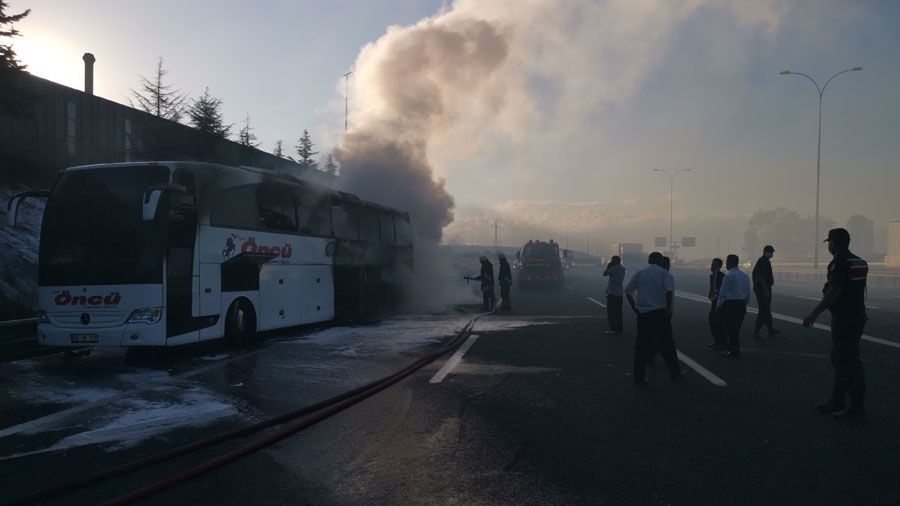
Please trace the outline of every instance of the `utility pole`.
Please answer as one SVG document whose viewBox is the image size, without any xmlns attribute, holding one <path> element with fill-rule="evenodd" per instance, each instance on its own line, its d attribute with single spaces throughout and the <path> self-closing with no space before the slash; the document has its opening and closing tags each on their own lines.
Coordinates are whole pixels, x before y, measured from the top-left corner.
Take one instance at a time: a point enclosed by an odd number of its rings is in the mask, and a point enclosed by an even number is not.
<svg viewBox="0 0 900 506">
<path fill-rule="evenodd" d="M 348 92 L 348 88 L 349 76 L 353 74 L 354 70 L 344 74 L 345 80 L 345 133 L 348 128 L 348 99 L 349 95 Z"/>
<path fill-rule="evenodd" d="M 495 247 L 499 247 L 499 225 L 496 219 L 493 226 L 494 230 L 494 245 Z"/>
</svg>

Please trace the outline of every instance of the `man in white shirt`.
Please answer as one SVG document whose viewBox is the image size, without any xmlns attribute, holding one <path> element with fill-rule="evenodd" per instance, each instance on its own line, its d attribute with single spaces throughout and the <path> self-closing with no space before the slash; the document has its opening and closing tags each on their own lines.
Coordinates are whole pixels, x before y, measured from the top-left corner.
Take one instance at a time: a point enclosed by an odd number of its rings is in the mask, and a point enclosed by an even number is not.
<svg viewBox="0 0 900 506">
<path fill-rule="evenodd" d="M 633 275 L 625 289 L 626 298 L 637 315 L 637 334 L 635 343 L 633 381 L 636 386 L 646 385 L 645 370 L 650 350 L 658 347 L 666 362 L 673 381 L 678 381 L 681 372 L 672 336 L 666 332 L 668 321 L 672 314 L 672 305 L 674 293 L 674 277 L 662 267 L 663 257 L 660 252 L 652 252 L 648 260 L 649 266 Z M 635 291 L 637 291 L 637 299 L 635 300 Z"/>
<path fill-rule="evenodd" d="M 717 308 L 728 349 L 722 353 L 727 357 L 736 358 L 740 356 L 739 334 L 746 313 L 746 309 L 750 296 L 750 278 L 739 269 L 739 256 L 731 254 L 727 256 L 726 261 L 727 272 L 722 282 L 718 297 Z"/>
</svg>

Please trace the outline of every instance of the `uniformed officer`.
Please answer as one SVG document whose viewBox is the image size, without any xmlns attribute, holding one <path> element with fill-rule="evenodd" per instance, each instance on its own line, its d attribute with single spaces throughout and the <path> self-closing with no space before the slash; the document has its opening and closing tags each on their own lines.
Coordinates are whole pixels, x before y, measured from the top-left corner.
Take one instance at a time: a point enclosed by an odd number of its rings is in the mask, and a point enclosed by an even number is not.
<svg viewBox="0 0 900 506">
<path fill-rule="evenodd" d="M 503 253 L 498 253 L 499 267 L 498 280 L 500 285 L 501 297 L 501 310 L 511 310 L 510 288 L 512 284 L 512 280 L 511 267 Z"/>
<path fill-rule="evenodd" d="M 865 294 L 868 266 L 866 262 L 849 251 L 850 235 L 845 228 L 830 229 L 826 241 L 834 259 L 828 265 L 827 282 L 824 287 L 822 300 L 804 320 L 804 327 L 811 327 L 821 313 L 828 309 L 832 315 L 831 327 L 832 341 L 831 361 L 835 372 L 833 391 L 831 399 L 816 406 L 818 411 L 839 420 L 852 421 L 865 421 L 864 401 L 865 383 L 860 354 L 859 344 L 867 318 L 865 311 Z M 844 402 L 849 395 L 849 405 Z"/>
</svg>

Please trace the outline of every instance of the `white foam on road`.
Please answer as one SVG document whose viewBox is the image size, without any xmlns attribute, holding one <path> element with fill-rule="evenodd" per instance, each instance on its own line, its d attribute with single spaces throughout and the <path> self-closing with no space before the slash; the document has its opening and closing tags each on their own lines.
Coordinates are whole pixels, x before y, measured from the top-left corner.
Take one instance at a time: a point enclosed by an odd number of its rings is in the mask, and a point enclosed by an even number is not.
<svg viewBox="0 0 900 506">
<path fill-rule="evenodd" d="M 891 347 L 900 349 L 900 342 L 898 342 L 867 335 L 862 335 L 861 339 L 871 342 Z M 709 304 L 710 302 L 707 298 L 688 292 L 676 291 L 675 296 L 680 298 Z M 800 325 L 803 325 L 803 319 L 777 313 L 772 312 L 773 319 L 779 320 Z M 826 325 L 814 322 L 813 327 L 820 330 L 831 331 L 830 327 Z M 751 314 L 759 313 L 757 309 L 748 307 L 747 312 Z"/>
<path fill-rule="evenodd" d="M 0 460 L 7 460 L 33 454 L 65 450 L 89 445 L 104 444 L 108 452 L 133 446 L 144 440 L 166 432 L 187 426 L 200 427 L 221 419 L 238 414 L 237 410 L 226 401 L 199 387 L 162 399 L 128 398 L 109 403 L 97 427 L 89 422 L 84 430 L 68 436 L 47 447 L 3 456 Z"/>
<path fill-rule="evenodd" d="M 565 288 L 571 291 L 572 290 L 574 289 L 572 287 L 568 285 L 564 285 Z"/>
</svg>

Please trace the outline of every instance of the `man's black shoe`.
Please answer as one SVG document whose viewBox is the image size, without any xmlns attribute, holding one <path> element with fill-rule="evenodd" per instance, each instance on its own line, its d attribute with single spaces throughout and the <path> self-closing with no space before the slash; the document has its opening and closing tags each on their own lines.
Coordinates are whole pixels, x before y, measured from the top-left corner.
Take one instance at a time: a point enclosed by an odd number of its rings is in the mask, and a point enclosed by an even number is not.
<svg viewBox="0 0 900 506">
<path fill-rule="evenodd" d="M 780 334 L 782 330 L 774 328 L 769 331 L 769 338 L 774 337 Z"/>
<path fill-rule="evenodd" d="M 683 377 L 683 371 L 679 371 L 671 375 L 671 381 L 674 383 L 679 383 L 682 381 Z"/>
<path fill-rule="evenodd" d="M 715 350 L 717 349 L 721 349 L 722 347 L 722 345 L 718 343 L 711 343 L 707 345 L 707 348 Z"/>
<path fill-rule="evenodd" d="M 738 351 L 727 350 L 722 353 L 723 356 L 729 358 L 736 358 L 740 357 L 740 352 Z"/>
<path fill-rule="evenodd" d="M 754 333 L 753 338 L 755 340 L 762 340 L 762 338 L 759 333 Z"/>
<path fill-rule="evenodd" d="M 858 409 L 849 409 L 849 408 L 841 411 L 835 412 L 831 415 L 833 419 L 842 421 L 853 422 L 865 422 L 866 420 L 865 411 Z"/>
<path fill-rule="evenodd" d="M 845 409 L 844 405 L 839 405 L 830 401 L 827 402 L 816 404 L 816 410 L 820 413 L 826 415 L 830 415 L 844 410 Z"/>
</svg>

